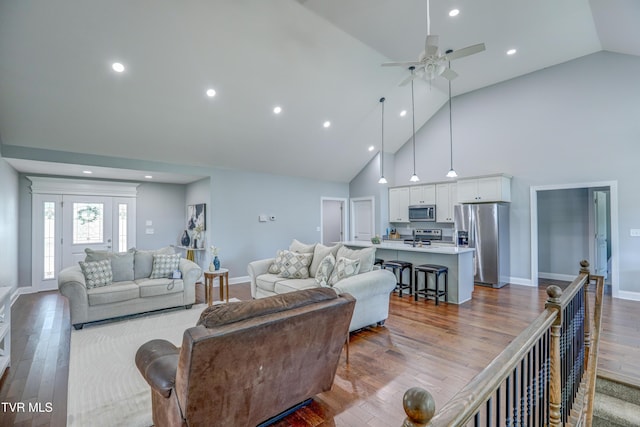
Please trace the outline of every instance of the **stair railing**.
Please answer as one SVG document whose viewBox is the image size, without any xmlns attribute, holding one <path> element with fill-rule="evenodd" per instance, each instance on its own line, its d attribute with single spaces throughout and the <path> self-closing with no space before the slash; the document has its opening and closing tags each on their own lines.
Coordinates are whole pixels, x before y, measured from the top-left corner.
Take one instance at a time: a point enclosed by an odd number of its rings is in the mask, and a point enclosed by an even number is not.
<svg viewBox="0 0 640 427">
<path fill-rule="evenodd" d="M 428 391 L 420 388 L 408 389 L 403 398 L 403 405 L 407 416 L 402 427 L 486 426 L 491 425 L 510 427 L 523 426 L 552 426 L 577 425 L 581 421 L 590 424 L 594 389 L 588 388 L 595 384 L 595 372 L 600 326 L 603 277 L 597 277 L 596 298 L 593 335 L 589 314 L 588 291 L 590 278 L 587 261 L 582 261 L 580 273 L 564 292 L 555 284 L 547 288 L 548 298 L 543 312 L 498 355 L 492 362 L 436 413 L 434 399 Z"/>
</svg>

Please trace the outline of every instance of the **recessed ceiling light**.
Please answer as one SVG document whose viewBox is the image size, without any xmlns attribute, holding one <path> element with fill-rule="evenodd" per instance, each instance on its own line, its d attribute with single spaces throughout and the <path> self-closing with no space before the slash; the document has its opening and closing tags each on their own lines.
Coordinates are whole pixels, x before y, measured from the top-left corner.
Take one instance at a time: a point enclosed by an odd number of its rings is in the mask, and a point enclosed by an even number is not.
<svg viewBox="0 0 640 427">
<path fill-rule="evenodd" d="M 274 107 L 273 112 L 276 114 L 280 114 L 282 110 L 283 109 L 279 106 L 275 106 L 277 107 Z"/>
<path fill-rule="evenodd" d="M 124 71 L 125 69 L 124 65 L 122 63 L 116 62 L 112 64 L 112 69 L 117 72 L 120 73 Z"/>
<path fill-rule="evenodd" d="M 458 15 L 460 11 L 457 9 L 453 9 L 449 12 L 449 16 L 452 17 L 454 17 Z"/>
<path fill-rule="evenodd" d="M 374 146 L 370 146 L 368 149 L 369 152 L 370 150 L 370 152 L 374 150 L 375 147 Z"/>
<path fill-rule="evenodd" d="M 517 51 L 517 50 L 512 48 L 512 49 L 507 50 L 506 54 L 509 55 L 514 55 Z"/>
<path fill-rule="evenodd" d="M 330 121 L 326 121 L 323 123 L 323 127 L 325 128 L 329 128 L 331 126 L 331 122 Z"/>
<path fill-rule="evenodd" d="M 145 175 L 144 177 L 147 179 L 151 179 L 154 177 L 151 175 Z"/>
<path fill-rule="evenodd" d="M 82 172 L 85 174 L 92 174 L 92 171 L 88 170 L 83 170 Z"/>
<path fill-rule="evenodd" d="M 208 89 L 206 92 L 207 96 L 212 97 L 214 97 L 216 95 L 216 91 L 213 89 Z"/>
<path fill-rule="evenodd" d="M 406 110 L 402 110 L 400 113 L 401 118 L 402 117 L 406 116 L 407 112 Z"/>
</svg>

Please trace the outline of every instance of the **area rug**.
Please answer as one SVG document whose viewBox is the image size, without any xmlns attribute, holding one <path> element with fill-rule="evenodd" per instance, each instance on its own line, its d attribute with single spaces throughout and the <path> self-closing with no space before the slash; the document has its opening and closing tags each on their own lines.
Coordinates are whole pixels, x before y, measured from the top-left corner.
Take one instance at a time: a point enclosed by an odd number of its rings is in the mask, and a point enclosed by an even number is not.
<svg viewBox="0 0 640 427">
<path fill-rule="evenodd" d="M 165 339 L 178 346 L 181 345 L 184 330 L 195 325 L 206 304 L 194 305 L 190 310 L 179 310 L 155 314 L 94 326 L 90 325 L 79 331 L 71 330 L 67 415 L 67 426 L 87 427 L 114 426 L 146 427 L 153 425 L 152 418 L 150 388 L 140 374 L 135 365 L 135 353 L 142 344 L 153 339 Z M 240 301 L 232 297 L 231 301 Z"/>
</svg>

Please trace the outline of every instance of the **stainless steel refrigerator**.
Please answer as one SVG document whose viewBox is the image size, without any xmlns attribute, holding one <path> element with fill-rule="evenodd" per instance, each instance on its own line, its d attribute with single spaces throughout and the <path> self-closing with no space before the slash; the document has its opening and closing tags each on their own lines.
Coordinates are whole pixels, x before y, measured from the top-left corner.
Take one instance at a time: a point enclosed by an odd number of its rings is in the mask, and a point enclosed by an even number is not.
<svg viewBox="0 0 640 427">
<path fill-rule="evenodd" d="M 469 247 L 475 248 L 474 259 L 474 282 L 478 284 L 498 288 L 502 287 L 508 282 L 510 273 L 509 246 L 509 204 L 503 203 L 487 203 L 485 204 L 471 204 L 455 205 L 454 210 L 454 219 L 456 235 L 459 244 L 465 245 L 467 242 Z"/>
</svg>

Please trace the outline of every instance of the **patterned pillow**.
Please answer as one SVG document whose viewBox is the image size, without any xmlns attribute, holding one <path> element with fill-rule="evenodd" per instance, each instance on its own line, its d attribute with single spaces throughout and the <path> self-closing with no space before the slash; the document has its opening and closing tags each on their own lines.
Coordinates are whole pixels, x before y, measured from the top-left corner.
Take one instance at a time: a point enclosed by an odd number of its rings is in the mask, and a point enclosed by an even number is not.
<svg viewBox="0 0 640 427">
<path fill-rule="evenodd" d="M 360 265 L 360 260 L 356 259 L 354 260 L 347 258 L 343 257 L 339 257 L 334 268 L 329 281 L 329 286 L 333 286 L 339 281 L 345 278 L 353 276 L 359 273 Z"/>
<path fill-rule="evenodd" d="M 270 266 L 268 270 L 269 273 L 274 274 L 279 274 L 282 270 L 284 263 L 284 250 L 278 250 L 275 257 L 274 261 Z"/>
<path fill-rule="evenodd" d="M 318 284 L 323 287 L 329 286 L 329 281 L 331 274 L 334 269 L 336 262 L 335 258 L 331 253 L 322 259 L 316 271 L 315 279 Z"/>
<path fill-rule="evenodd" d="M 284 251 L 283 255 L 284 259 L 284 262 L 278 275 L 279 277 L 295 279 L 300 279 L 309 278 L 309 267 L 311 263 L 313 255 L 312 253 L 305 253 L 305 254 L 288 251 Z"/>
<path fill-rule="evenodd" d="M 85 277 L 85 282 L 87 289 L 89 289 L 106 286 L 111 284 L 113 279 L 111 267 L 111 260 L 105 260 L 88 262 L 80 261 L 79 264 L 81 269 Z"/>
<path fill-rule="evenodd" d="M 150 277 L 150 279 L 171 277 L 173 271 L 178 269 L 180 259 L 180 255 L 176 254 L 153 254 L 153 268 Z"/>
</svg>

